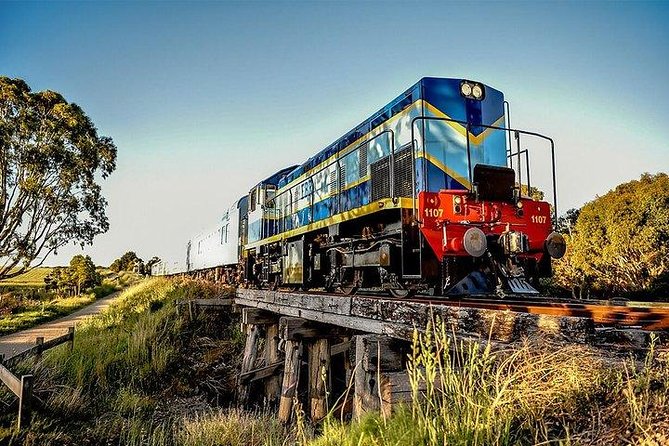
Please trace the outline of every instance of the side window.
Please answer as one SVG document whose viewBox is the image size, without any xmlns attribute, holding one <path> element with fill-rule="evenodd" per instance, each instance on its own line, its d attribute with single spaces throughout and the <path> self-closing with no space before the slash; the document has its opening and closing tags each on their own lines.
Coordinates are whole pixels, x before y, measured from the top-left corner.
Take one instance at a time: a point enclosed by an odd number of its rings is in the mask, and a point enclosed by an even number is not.
<svg viewBox="0 0 669 446">
<path fill-rule="evenodd" d="M 250 197 L 250 211 L 255 211 L 256 207 L 257 193 L 257 189 L 254 188 L 251 192 Z"/>
</svg>

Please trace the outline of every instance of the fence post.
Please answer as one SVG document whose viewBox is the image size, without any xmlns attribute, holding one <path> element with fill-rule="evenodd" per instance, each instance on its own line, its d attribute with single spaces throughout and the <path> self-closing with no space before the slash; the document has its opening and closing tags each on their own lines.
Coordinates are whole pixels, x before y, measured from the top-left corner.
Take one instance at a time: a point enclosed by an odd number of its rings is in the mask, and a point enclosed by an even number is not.
<svg viewBox="0 0 669 446">
<path fill-rule="evenodd" d="M 74 326 L 70 326 L 69 328 L 68 326 L 68 334 L 70 338 L 68 342 L 69 343 L 70 351 L 72 352 L 74 348 L 74 342 L 75 328 Z"/>
<path fill-rule="evenodd" d="M 17 427 L 19 431 L 23 428 L 29 426 L 31 418 L 31 405 L 33 382 L 33 375 L 23 375 L 21 378 L 21 389 L 19 397 L 19 406 L 18 423 Z"/>
<path fill-rule="evenodd" d="M 36 337 L 36 345 L 37 347 L 35 356 L 34 361 L 35 364 L 39 362 L 41 360 L 42 356 L 42 350 L 41 346 L 43 346 L 44 342 L 44 337 Z"/>
</svg>

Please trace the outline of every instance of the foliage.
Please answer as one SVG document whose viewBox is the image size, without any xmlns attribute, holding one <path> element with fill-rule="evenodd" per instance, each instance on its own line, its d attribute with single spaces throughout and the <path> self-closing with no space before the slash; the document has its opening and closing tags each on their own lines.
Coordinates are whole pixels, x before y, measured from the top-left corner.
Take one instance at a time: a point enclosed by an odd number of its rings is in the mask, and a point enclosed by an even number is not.
<svg viewBox="0 0 669 446">
<path fill-rule="evenodd" d="M 78 327 L 73 352 L 63 347 L 51 350 L 33 371 L 36 377 L 34 390 L 44 404 L 31 430 L 16 441 L 18 445 L 25 438 L 33 438 L 36 444 L 119 444 L 123 445 L 174 444 L 198 445 L 213 444 L 261 444 L 268 437 L 270 425 L 247 414 L 228 412 L 212 406 L 205 397 L 212 391 L 211 401 L 231 399 L 232 390 L 226 390 L 210 373 L 218 374 L 221 381 L 233 383 L 241 346 L 234 340 L 237 324 L 227 322 L 223 327 L 218 323 L 210 327 L 205 316 L 186 326 L 186 321 L 176 315 L 175 300 L 219 296 L 223 290 L 218 286 L 189 279 L 179 281 L 160 278 L 145 281 L 128 289 L 104 312 Z M 210 443 L 217 435 L 237 422 L 237 432 L 230 431 L 225 443 Z M 283 430 L 278 422 L 272 421 L 275 433 Z M 206 332 L 206 337 L 191 338 L 199 332 Z M 194 356 L 200 357 L 194 366 L 190 365 Z M 203 344 L 208 344 L 215 352 L 202 348 Z M 253 425 L 257 426 L 255 433 L 247 432 Z M 208 431 L 198 431 L 198 426 Z"/>
<path fill-rule="evenodd" d="M 111 138 L 99 135 L 92 121 L 77 104 L 67 102 L 59 93 L 52 91 L 33 92 L 23 80 L 0 77 L 0 278 L 17 276 L 33 266 L 40 266 L 50 254 L 68 242 L 91 243 L 95 235 L 106 232 L 109 226 L 105 212 L 106 202 L 96 181 L 98 177 L 105 178 L 115 170 L 116 148 Z"/>
<path fill-rule="evenodd" d="M 130 251 L 124 254 L 119 258 L 113 261 L 109 268 L 111 270 L 115 272 L 126 271 L 133 271 L 144 275 L 145 266 L 143 260 L 137 256 L 136 252 Z"/>
<path fill-rule="evenodd" d="M 619 293 L 629 294 L 642 292 L 659 295 L 669 293 L 669 175 L 662 173 L 653 175 L 645 174 L 639 179 L 620 185 L 608 193 L 586 204 L 579 213 L 574 211 L 566 217 L 565 222 L 573 222 L 568 239 L 567 255 L 555 265 L 555 276 L 558 283 L 566 288 L 589 289 L 608 295 Z"/>
<path fill-rule="evenodd" d="M 55 267 L 48 276 L 44 279 L 47 290 L 56 290 L 60 292 L 67 292 L 71 295 L 79 295 L 83 290 L 95 287 L 102 284 L 102 278 L 100 274 L 97 270 L 90 256 L 76 255 L 71 259 L 69 267 Z"/>
<path fill-rule="evenodd" d="M 579 345 L 557 346 L 526 344 L 516 349 L 493 351 L 476 343 L 452 343 L 443 324 L 437 323 L 426 331 L 425 335 L 415 335 L 409 366 L 410 379 L 413 395 L 411 401 L 385 418 L 379 413 L 369 414 L 350 424 L 343 424 L 331 414 L 324 424 L 322 434 L 311 442 L 311 446 L 491 445 L 572 444 L 608 445 L 613 444 L 641 444 L 657 446 L 667 443 L 669 431 L 669 365 L 666 359 L 651 349 L 643 366 L 638 368 L 634 359 L 617 363 L 601 357 L 594 351 Z"/>
</svg>

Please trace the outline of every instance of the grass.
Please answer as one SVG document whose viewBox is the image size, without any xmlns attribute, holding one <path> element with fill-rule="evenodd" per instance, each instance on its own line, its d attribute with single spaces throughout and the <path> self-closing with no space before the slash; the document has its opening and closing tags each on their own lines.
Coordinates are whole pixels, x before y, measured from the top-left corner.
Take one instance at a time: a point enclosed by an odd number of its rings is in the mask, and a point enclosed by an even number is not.
<svg viewBox="0 0 669 446">
<path fill-rule="evenodd" d="M 5 417 L 5 437 L 0 431 L 0 443 L 21 444 L 29 439 L 36 444 L 110 444 L 137 445 L 188 444 L 199 445 L 210 444 L 212 435 L 196 431 L 195 426 L 200 422 L 210 427 L 220 422 L 232 425 L 237 413 L 225 411 L 216 405 L 232 397 L 240 349 L 238 324 L 207 326 L 213 322 L 207 319 L 186 326 L 183 319 L 176 317 L 175 299 L 220 296 L 222 289 L 197 280 L 171 281 L 161 278 L 147 280 L 126 290 L 106 311 L 79 327 L 73 351 L 63 348 L 54 349 L 35 367 L 25 364 L 37 377 L 34 389 L 44 406 L 35 417 L 34 428 L 19 435 L 8 430 L 13 417 Z M 257 421 L 258 429 L 250 436 L 244 431 L 230 437 L 232 442 L 237 437 L 245 445 L 250 438 L 264 441 L 267 437 Z M 240 419 L 240 432 L 253 424 L 252 417 Z"/>
<path fill-rule="evenodd" d="M 640 444 L 657 446 L 669 444 L 669 368 L 666 355 L 650 351 L 644 364 L 639 366 L 634 359 L 614 362 L 583 346 L 540 346 L 529 344 L 507 351 L 492 351 L 477 344 L 452 344 L 442 323 L 428 328 L 426 335 L 415 335 L 409 369 L 413 401 L 386 418 L 378 414 L 370 414 L 353 423 L 343 424 L 331 416 L 324 422 L 322 434 L 310 442 L 311 446 L 396 445 L 578 445 Z"/>
<path fill-rule="evenodd" d="M 0 335 L 4 335 L 30 328 L 35 326 L 70 314 L 92 303 L 97 299 L 104 297 L 118 290 L 116 286 L 104 283 L 89 292 L 78 296 L 68 297 L 61 297 L 48 294 L 43 296 L 39 299 L 25 298 L 17 298 L 10 293 L 0 295 Z"/>
<path fill-rule="evenodd" d="M 139 282 L 142 277 L 134 273 L 128 272 L 115 273 L 105 268 L 98 268 L 103 278 L 102 284 L 78 296 L 66 297 L 44 290 L 44 278 L 52 268 L 37 268 L 25 274 L 9 280 L 0 282 L 0 335 L 4 335 L 29 328 L 70 314 L 92 303 L 96 300 Z"/>
<path fill-rule="evenodd" d="M 37 267 L 21 275 L 8 279 L 0 280 L 0 287 L 34 287 L 43 288 L 45 285 L 44 278 L 54 269 L 50 267 Z"/>
<path fill-rule="evenodd" d="M 36 375 L 35 392 L 42 404 L 35 413 L 31 430 L 18 435 L 9 430 L 13 415 L 0 416 L 0 444 L 76 445 L 80 444 L 217 446 L 222 445 L 282 446 L 521 445 L 594 445 L 627 444 L 657 446 L 669 444 L 669 353 L 650 349 L 644 361 L 607 357 L 585 346 L 528 343 L 517 348 L 495 351 L 477 344 L 452 343 L 444 325 L 438 322 L 414 337 L 412 352 L 408 360 L 414 400 L 386 417 L 374 412 L 356 421 L 344 423 L 331 414 L 316 430 L 305 421 L 300 405 L 296 404 L 296 423 L 286 428 L 267 412 L 247 412 L 227 407 L 231 400 L 242 349 L 241 337 L 234 315 L 222 314 L 216 318 L 202 314 L 192 323 L 176 316 L 175 300 L 221 295 L 221 289 L 201 281 L 152 279 L 126 290 L 112 307 L 80 329 L 72 353 L 65 348 L 53 349 L 36 367 L 25 365 Z"/>
</svg>

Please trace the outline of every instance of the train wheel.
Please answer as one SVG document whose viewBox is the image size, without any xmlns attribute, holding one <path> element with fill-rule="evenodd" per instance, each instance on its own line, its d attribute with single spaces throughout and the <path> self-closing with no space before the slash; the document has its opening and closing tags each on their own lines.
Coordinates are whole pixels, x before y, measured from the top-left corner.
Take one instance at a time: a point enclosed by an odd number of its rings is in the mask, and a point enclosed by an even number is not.
<svg viewBox="0 0 669 446">
<path fill-rule="evenodd" d="M 340 285 L 339 289 L 340 289 L 343 294 L 348 295 L 353 295 L 357 292 L 358 288 L 357 286 L 353 285 Z"/>
<path fill-rule="evenodd" d="M 343 283 L 339 285 L 340 290 L 347 295 L 354 295 L 357 291 L 359 287 L 363 282 L 363 273 L 360 269 L 353 272 L 353 280 L 350 282 Z"/>
<path fill-rule="evenodd" d="M 398 299 L 402 299 L 410 297 L 414 295 L 415 294 L 415 290 L 401 288 L 399 289 L 387 289 L 388 292 L 391 297 Z"/>
</svg>

